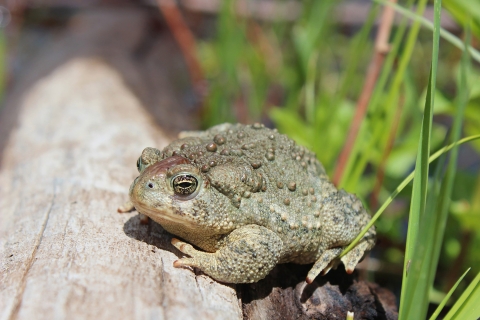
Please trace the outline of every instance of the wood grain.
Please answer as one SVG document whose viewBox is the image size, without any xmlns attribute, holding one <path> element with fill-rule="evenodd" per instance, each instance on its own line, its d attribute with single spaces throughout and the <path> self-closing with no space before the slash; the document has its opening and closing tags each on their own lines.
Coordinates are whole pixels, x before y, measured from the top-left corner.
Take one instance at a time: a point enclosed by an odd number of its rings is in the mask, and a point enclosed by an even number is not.
<svg viewBox="0 0 480 320">
<path fill-rule="evenodd" d="M 18 117 L 17 124 L 8 137 L 2 154 L 0 176 L 0 319 L 64 319 L 68 318 L 123 319 L 242 319 L 242 312 L 234 289 L 188 270 L 173 268 L 172 263 L 177 257 L 173 248 L 169 243 L 170 236 L 157 225 L 140 225 L 138 216 L 134 213 L 121 215 L 116 212 L 117 206 L 127 199 L 128 186 L 136 175 L 135 160 L 145 146 L 163 147 L 167 142 L 164 133 L 155 126 L 137 98 L 124 83 L 120 74 L 99 59 L 73 59 L 58 67 L 49 75 L 34 84 L 17 107 Z"/>
</svg>

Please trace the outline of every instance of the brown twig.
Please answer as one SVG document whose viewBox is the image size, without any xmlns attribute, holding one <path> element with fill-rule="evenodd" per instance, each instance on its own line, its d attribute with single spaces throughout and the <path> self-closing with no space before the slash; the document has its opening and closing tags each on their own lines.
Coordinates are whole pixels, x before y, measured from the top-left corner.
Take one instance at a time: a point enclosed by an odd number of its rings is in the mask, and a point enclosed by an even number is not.
<svg viewBox="0 0 480 320">
<path fill-rule="evenodd" d="M 333 178 L 333 182 L 336 186 L 340 183 L 347 161 L 350 155 L 360 128 L 362 122 L 365 116 L 370 99 L 378 78 L 381 69 L 386 55 L 388 52 L 390 47 L 388 42 L 394 17 L 394 10 L 389 6 L 384 6 L 382 14 L 382 18 L 377 35 L 375 45 L 375 51 L 371 61 L 362 91 L 356 106 L 356 111 L 349 131 L 347 137 L 346 142 L 339 157 L 338 163 Z M 392 2 L 396 2 L 396 0 L 389 0 Z"/>
<path fill-rule="evenodd" d="M 166 22 L 174 36 L 181 50 L 187 65 L 188 69 L 195 92 L 201 97 L 205 96 L 206 87 L 206 83 L 202 68 L 196 54 L 196 43 L 195 38 L 186 23 L 174 0 L 157 0 L 158 6 L 164 17 Z"/>
</svg>

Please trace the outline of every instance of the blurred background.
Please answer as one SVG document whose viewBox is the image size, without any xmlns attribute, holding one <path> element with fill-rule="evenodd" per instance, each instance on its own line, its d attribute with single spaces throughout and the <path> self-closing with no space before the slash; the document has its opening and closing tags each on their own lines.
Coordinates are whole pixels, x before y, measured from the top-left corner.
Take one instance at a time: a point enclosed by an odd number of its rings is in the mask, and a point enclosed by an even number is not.
<svg viewBox="0 0 480 320">
<path fill-rule="evenodd" d="M 72 56 L 97 56 L 117 68 L 159 125 L 173 137 L 181 130 L 205 128 L 224 122 L 261 123 L 278 129 L 314 151 L 337 186 L 358 195 L 373 214 L 414 168 L 429 75 L 432 50 L 432 30 L 427 26 L 433 15 L 431 2 L 407 0 L 397 2 L 407 12 L 399 13 L 381 4 L 387 1 L 281 0 L 160 0 L 156 1 L 98 0 L 11 0 L 0 2 L 0 90 L 1 108 L 20 98 L 26 87 Z M 468 277 L 473 278 L 480 270 L 480 141 L 475 141 L 461 146 L 445 235 L 430 301 L 434 306 L 469 266 L 473 268 Z M 469 0 L 444 0 L 441 27 L 451 36 L 441 38 L 431 146 L 433 152 L 445 145 L 458 101 L 460 60 L 463 52 L 457 47 L 467 38 L 478 50 L 480 35 L 480 2 Z M 370 280 L 390 289 L 399 297 L 411 190 L 410 184 L 394 201 L 376 223 L 379 241 L 361 272 Z M 477 50 L 467 71 L 469 92 L 462 133 L 462 137 L 480 133 L 480 60 Z M 415 26 L 410 17 L 417 13 L 428 21 Z M 159 104 L 171 112 L 159 112 Z"/>
</svg>

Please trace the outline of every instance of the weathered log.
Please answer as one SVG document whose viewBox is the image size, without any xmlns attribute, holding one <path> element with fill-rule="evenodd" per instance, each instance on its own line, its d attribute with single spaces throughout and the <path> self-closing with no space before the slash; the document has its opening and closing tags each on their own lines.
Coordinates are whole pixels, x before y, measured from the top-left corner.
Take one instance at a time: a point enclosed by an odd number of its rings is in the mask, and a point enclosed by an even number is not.
<svg viewBox="0 0 480 320">
<path fill-rule="evenodd" d="M 152 145 L 163 146 L 166 142 L 164 135 L 152 123 L 151 118 L 143 109 L 138 100 L 124 84 L 119 74 L 102 62 L 94 60 L 75 60 L 67 63 L 39 82 L 25 95 L 16 127 L 10 136 L 3 154 L 0 178 L 2 261 L 0 296 L 1 318 L 44 319 L 55 317 L 66 318 L 70 315 L 81 318 L 170 318 L 195 319 L 202 318 L 231 319 L 240 318 L 242 314 L 233 288 L 216 282 L 205 276 L 198 276 L 187 270 L 175 269 L 172 264 L 176 257 L 166 235 L 158 236 L 159 242 L 171 250 L 157 250 L 156 246 L 130 238 L 125 233 L 134 214 L 120 215 L 116 213 L 117 206 L 126 199 L 128 186 L 135 176 L 134 163 L 143 146 Z"/>
</svg>

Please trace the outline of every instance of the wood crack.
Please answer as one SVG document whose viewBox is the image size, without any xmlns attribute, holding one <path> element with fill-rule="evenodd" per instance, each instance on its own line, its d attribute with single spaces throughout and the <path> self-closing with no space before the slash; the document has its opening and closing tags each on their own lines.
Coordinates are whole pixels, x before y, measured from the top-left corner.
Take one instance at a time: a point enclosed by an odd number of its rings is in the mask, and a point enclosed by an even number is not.
<svg viewBox="0 0 480 320">
<path fill-rule="evenodd" d="M 199 292 L 202 299 L 203 302 L 205 299 L 205 298 L 202 291 L 201 286 L 198 282 L 198 275 L 195 273 L 194 272 L 195 282 L 197 289 Z"/>
<path fill-rule="evenodd" d="M 26 262 L 26 267 L 22 276 L 13 304 L 10 315 L 9 314 L 8 318 L 10 320 L 16 319 L 18 315 L 26 285 L 27 276 L 32 266 L 35 259 L 36 254 L 40 245 L 42 241 L 44 232 L 48 223 L 49 217 L 55 203 L 56 193 L 56 180 L 54 180 L 53 187 L 53 195 L 48 208 L 45 213 L 39 234 L 36 240 L 32 251 L 29 257 Z"/>
</svg>

